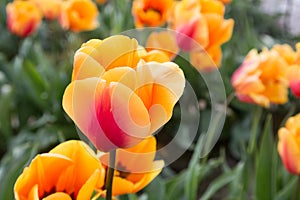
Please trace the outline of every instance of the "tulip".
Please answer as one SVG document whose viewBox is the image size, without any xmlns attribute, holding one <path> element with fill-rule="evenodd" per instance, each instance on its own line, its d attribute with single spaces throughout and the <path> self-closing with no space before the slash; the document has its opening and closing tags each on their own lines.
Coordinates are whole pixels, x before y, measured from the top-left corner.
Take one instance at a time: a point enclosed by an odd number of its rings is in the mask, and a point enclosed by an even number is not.
<svg viewBox="0 0 300 200">
<path fill-rule="evenodd" d="M 161 171 L 165 163 L 161 160 L 154 161 L 156 150 L 156 141 L 155 137 L 151 136 L 135 146 L 127 149 L 118 149 L 116 155 L 116 159 L 115 174 L 113 180 L 113 188 L 112 192 L 114 196 L 138 192 L 150 183 Z M 107 166 L 108 160 L 108 154 L 100 155 L 100 159 L 104 166 Z"/>
<path fill-rule="evenodd" d="M 113 36 L 103 40 L 91 40 L 82 46 L 75 54 L 72 81 L 66 89 L 63 98 L 63 107 L 66 112 L 79 128 L 99 150 L 106 152 L 119 148 L 128 148 L 137 144 L 157 130 L 171 118 L 173 108 L 178 99 L 182 95 L 185 83 L 183 72 L 175 63 L 169 62 L 158 62 L 150 61 L 150 59 L 159 61 L 164 57 L 158 52 L 150 54 L 140 47 L 135 39 L 131 39 L 125 36 Z"/>
<path fill-rule="evenodd" d="M 33 2 L 27 1 L 15 1 L 11 3 L 8 3 L 6 7 L 7 17 L 7 25 L 9 30 L 13 33 L 21 37 L 26 37 L 34 33 L 41 23 L 42 15 L 38 8 L 37 7 Z"/>
<path fill-rule="evenodd" d="M 153 27 L 157 26 L 161 26 L 165 24 L 167 19 L 168 12 L 171 6 L 172 6 L 173 0 L 134 0 L 133 2 L 132 9 L 132 13 L 134 17 L 135 21 L 135 26 L 139 28 L 141 27 L 148 26 Z"/>
<path fill-rule="evenodd" d="M 191 52 L 191 63 L 198 69 L 209 69 L 220 65 L 222 56 L 221 45 L 228 41 L 231 37 L 234 23 L 233 19 L 224 19 L 225 6 L 220 2 L 216 0 L 184 0 L 176 3 L 171 12 L 169 23 L 169 27 L 177 32 L 176 40 L 181 50 L 187 51 Z"/>
<path fill-rule="evenodd" d="M 241 101 L 249 103 L 254 103 L 268 108 L 272 104 L 283 104 L 287 102 L 288 87 L 288 83 L 286 77 L 286 72 L 288 65 L 284 58 L 279 55 L 277 51 L 264 49 L 260 54 L 255 50 L 250 51 L 242 64 L 234 73 L 231 80 L 232 84 L 235 90 L 237 96 Z"/>
<path fill-rule="evenodd" d="M 288 78 L 290 88 L 292 92 L 296 97 L 300 97 L 300 43 L 297 43 L 296 46 L 297 51 L 294 54 L 290 53 L 289 54 L 285 53 L 286 57 L 290 58 L 291 62 L 289 63 L 293 64 L 288 68 L 287 75 L 287 80 Z"/>
<path fill-rule="evenodd" d="M 166 31 L 162 31 L 160 32 L 152 32 L 147 39 L 146 46 L 146 48 L 148 51 L 155 50 L 163 51 L 169 58 L 170 60 L 174 58 L 179 51 L 179 48 L 176 42 L 176 40 L 173 32 Z"/>
<path fill-rule="evenodd" d="M 61 0 L 30 0 L 32 1 L 36 4 L 41 11 L 44 17 L 49 20 L 57 19 L 60 14 L 61 10 L 61 6 L 63 1 Z"/>
<path fill-rule="evenodd" d="M 287 170 L 288 171 L 293 174 L 298 175 L 300 174 L 300 142 L 299 144 L 300 138 L 300 129 L 299 125 L 300 121 L 300 114 L 296 114 L 298 115 L 289 118 L 283 128 L 280 128 L 278 134 L 279 134 L 278 149 L 279 154 L 284 165 Z"/>
<path fill-rule="evenodd" d="M 67 29 L 76 32 L 92 30 L 98 27 L 98 23 L 97 19 L 98 15 L 98 10 L 96 5 L 93 1 L 89 0 L 70 0 L 66 1 L 63 1 L 61 14 L 59 18 L 59 21 L 61 25 L 64 29 Z"/>
<path fill-rule="evenodd" d="M 101 188 L 104 184 L 105 170 L 92 150 L 84 143 L 80 141 L 67 141 L 57 146 L 48 153 L 44 153 L 36 156 L 32 161 L 29 166 L 25 168 L 22 174 L 18 178 L 14 187 L 14 192 L 16 200 L 22 200 L 33 199 L 37 200 L 42 199 L 48 200 L 53 199 L 69 200 L 73 199 L 82 200 L 90 199 L 95 188 Z"/>
</svg>

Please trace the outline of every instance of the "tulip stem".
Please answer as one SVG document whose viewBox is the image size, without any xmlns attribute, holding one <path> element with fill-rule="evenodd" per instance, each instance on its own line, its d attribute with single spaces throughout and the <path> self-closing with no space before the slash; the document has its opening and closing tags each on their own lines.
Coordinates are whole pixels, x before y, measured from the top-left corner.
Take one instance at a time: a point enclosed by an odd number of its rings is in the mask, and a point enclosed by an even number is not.
<svg viewBox="0 0 300 200">
<path fill-rule="evenodd" d="M 113 151 L 109 152 L 109 163 L 107 171 L 105 186 L 106 190 L 106 200 L 112 200 L 112 188 L 114 173 L 115 168 L 116 154 L 116 150 L 111 150 Z"/>
</svg>

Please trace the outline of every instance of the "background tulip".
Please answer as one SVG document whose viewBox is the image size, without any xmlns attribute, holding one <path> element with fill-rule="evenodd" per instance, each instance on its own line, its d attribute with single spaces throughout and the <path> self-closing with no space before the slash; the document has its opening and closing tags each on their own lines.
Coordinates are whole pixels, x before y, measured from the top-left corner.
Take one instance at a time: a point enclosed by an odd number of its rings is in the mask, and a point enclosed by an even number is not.
<svg viewBox="0 0 300 200">
<path fill-rule="evenodd" d="M 98 10 L 96 5 L 93 1 L 89 0 L 70 0 L 66 1 L 63 1 L 62 7 L 61 14 L 59 18 L 59 21 L 62 27 L 65 29 L 71 30 L 75 32 L 85 31 L 92 30 L 98 27 L 98 22 L 97 18 L 98 14 Z"/>
<path fill-rule="evenodd" d="M 285 60 L 279 55 L 277 51 L 264 49 L 260 54 L 255 50 L 250 51 L 245 59 L 243 63 L 234 73 L 232 77 L 232 84 L 235 90 L 237 97 L 242 101 L 250 103 L 254 103 L 265 107 L 269 107 L 271 103 L 276 104 L 283 104 L 287 102 L 288 87 L 288 83 L 286 77 L 286 73 L 288 66 Z"/>
<path fill-rule="evenodd" d="M 285 127 L 281 128 L 278 133 L 279 134 L 278 149 L 280 156 L 285 167 L 289 172 L 293 174 L 298 175 L 300 174 L 300 145 L 299 141 L 300 135 L 300 129 L 299 125 L 300 121 L 300 114 L 296 114 L 298 115 L 289 118 L 286 123 Z"/>
<path fill-rule="evenodd" d="M 7 25 L 9 30 L 13 33 L 21 37 L 26 37 L 34 33 L 39 26 L 42 18 L 42 14 L 38 8 L 33 2 L 29 1 L 14 1 L 14 2 L 7 4 L 6 8 L 7 18 Z"/>
</svg>

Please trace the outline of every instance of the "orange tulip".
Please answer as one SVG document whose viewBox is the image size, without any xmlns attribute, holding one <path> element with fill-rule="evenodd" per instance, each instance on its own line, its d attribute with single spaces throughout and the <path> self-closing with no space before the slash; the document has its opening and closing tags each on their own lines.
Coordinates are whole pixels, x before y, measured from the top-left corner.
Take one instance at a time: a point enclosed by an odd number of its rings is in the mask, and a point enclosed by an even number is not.
<svg viewBox="0 0 300 200">
<path fill-rule="evenodd" d="M 171 13 L 168 26 L 178 32 L 176 39 L 179 46 L 182 50 L 191 51 L 191 62 L 199 69 L 203 69 L 212 68 L 220 65 L 222 54 L 220 46 L 231 38 L 234 22 L 232 19 L 224 19 L 225 6 L 220 2 L 216 0 L 184 0 L 176 3 Z M 204 59 L 204 62 L 199 62 L 208 55 L 209 55 L 212 62 L 207 62 L 208 59 Z M 195 45 L 196 41 L 201 48 Z"/>
<path fill-rule="evenodd" d="M 43 15 L 45 18 L 50 20 L 57 19 L 60 14 L 61 10 L 61 6 L 63 1 L 61 0 L 30 0 L 32 1 L 37 5 L 43 14 Z"/>
<path fill-rule="evenodd" d="M 135 21 L 135 26 L 138 27 L 151 26 L 149 27 L 161 26 L 165 24 L 167 19 L 168 12 L 171 6 L 172 6 L 173 0 L 134 0 L 133 2 L 132 9 L 132 13 L 134 17 Z"/>
<path fill-rule="evenodd" d="M 271 103 L 276 104 L 283 104 L 287 102 L 288 84 L 286 77 L 286 72 L 288 65 L 284 58 L 281 57 L 277 51 L 264 49 L 260 54 L 255 50 L 250 51 L 246 57 L 243 63 L 234 73 L 232 77 L 232 84 L 236 92 L 237 97 L 242 101 L 250 103 L 254 103 L 265 107 L 269 107 Z"/>
<path fill-rule="evenodd" d="M 36 200 L 43 199 L 47 200 L 54 199 L 69 200 L 73 199 L 82 200 L 90 199 L 94 189 L 103 187 L 104 183 L 105 171 L 95 154 L 86 144 L 80 141 L 69 141 L 62 143 L 53 149 L 48 153 L 38 155 L 34 158 L 29 166 L 25 168 L 22 174 L 18 178 L 14 187 L 14 191 L 16 200 L 27 200 L 32 199 Z"/>
<path fill-rule="evenodd" d="M 159 52 L 153 53 L 145 51 L 142 47 L 138 47 L 137 41 L 124 36 L 113 36 L 103 40 L 91 40 L 83 45 L 75 54 L 74 59 L 74 68 L 72 77 L 72 81 L 66 89 L 63 98 L 63 108 L 79 128 L 91 141 L 99 150 L 106 152 L 118 148 L 128 148 L 137 144 L 150 135 L 164 124 L 171 118 L 173 107 L 183 92 L 185 82 L 183 72 L 175 63 L 169 62 L 152 62 L 166 59 L 168 58 Z"/>
<path fill-rule="evenodd" d="M 293 174 L 298 175 L 300 174 L 300 126 L 299 128 L 300 120 L 300 114 L 296 114 L 298 115 L 289 118 L 286 123 L 285 127 L 281 128 L 278 133 L 279 134 L 278 149 L 281 159 L 285 167 L 289 172 Z"/>
<path fill-rule="evenodd" d="M 62 11 L 59 20 L 60 23 L 63 28 L 71 30 L 75 32 L 85 31 L 92 30 L 98 27 L 98 20 L 97 22 L 98 10 L 96 5 L 93 1 L 89 0 L 67 0 L 69 1 L 64 1 L 62 5 Z"/>
<path fill-rule="evenodd" d="M 7 25 L 9 30 L 13 33 L 21 37 L 26 37 L 34 33 L 41 23 L 42 15 L 37 7 L 33 2 L 27 1 L 15 1 L 11 3 L 8 3 L 6 7 L 7 17 Z"/>
<path fill-rule="evenodd" d="M 154 161 L 156 150 L 156 140 L 153 136 L 146 139 L 137 145 L 131 148 L 127 149 L 118 149 L 116 156 L 116 169 L 113 180 L 113 188 L 112 192 L 114 196 L 131 193 L 135 193 L 141 190 L 153 180 L 161 171 L 165 163 L 161 160 Z M 100 155 L 100 160 L 102 161 L 103 165 L 107 165 L 108 161 L 108 154 Z"/>
</svg>

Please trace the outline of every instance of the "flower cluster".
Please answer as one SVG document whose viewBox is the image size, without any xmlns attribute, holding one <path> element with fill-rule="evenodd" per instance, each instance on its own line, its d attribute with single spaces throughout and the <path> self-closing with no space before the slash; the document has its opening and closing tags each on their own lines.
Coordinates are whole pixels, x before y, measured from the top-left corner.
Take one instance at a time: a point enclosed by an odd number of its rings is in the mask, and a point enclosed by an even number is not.
<svg viewBox="0 0 300 200">
<path fill-rule="evenodd" d="M 251 50 L 246 57 L 242 64 L 234 73 L 232 77 L 232 84 L 235 90 L 237 96 L 241 101 L 249 103 L 254 103 L 268 108 L 272 104 L 285 104 L 288 100 L 288 91 L 289 85 L 293 94 L 299 97 L 300 87 L 299 89 L 300 80 L 299 76 L 300 72 L 299 51 L 299 44 L 297 44 L 297 51 L 294 51 L 287 43 L 282 45 L 276 45 L 271 49 L 269 50 L 265 48 L 260 53 L 255 49 Z"/>
<path fill-rule="evenodd" d="M 7 25 L 9 30 L 13 33 L 21 37 L 26 37 L 34 33 L 41 23 L 43 16 L 45 19 L 52 20 L 57 19 L 61 25 L 65 29 L 70 30 L 75 32 L 84 31 L 95 29 L 98 25 L 97 17 L 98 15 L 98 10 L 95 4 L 92 0 L 65 0 L 67 1 L 59 0 L 30 0 L 24 1 L 16 0 L 6 5 L 8 6 L 6 7 L 7 17 Z"/>
<path fill-rule="evenodd" d="M 88 145 L 81 141 L 72 140 L 60 144 L 53 149 L 48 153 L 44 153 L 36 156 L 28 167 L 26 167 L 15 183 L 14 190 L 16 200 L 39 199 L 43 199 L 48 200 L 52 199 L 71 200 L 69 199 L 85 200 L 97 197 L 101 195 L 105 197 L 106 189 L 104 185 L 106 170 L 106 165 L 107 154 L 99 152 L 96 156 L 94 152 Z M 156 146 L 156 138 L 150 137 L 136 146 L 129 149 L 119 149 L 117 152 L 117 163 L 122 166 L 122 170 L 118 165 L 114 178 L 113 196 L 131 193 L 136 193 L 152 181 L 161 171 L 164 164 L 163 160 L 154 161 Z M 96 195 L 92 197 L 94 190 Z M 148 156 L 138 156 L 145 154 Z"/>
<path fill-rule="evenodd" d="M 174 30 L 177 34 L 169 37 L 175 37 L 179 49 L 191 52 L 191 62 L 197 69 L 204 70 L 214 68 L 221 65 L 222 54 L 221 45 L 228 41 L 231 37 L 233 29 L 234 21 L 231 19 L 224 19 L 225 7 L 223 3 L 217 0 L 187 0 L 171 2 L 172 1 L 157 1 L 135 0 L 132 12 L 135 18 L 135 23 L 137 27 L 148 26 L 157 26 L 162 25 L 168 22 L 168 27 Z M 172 2 L 173 6 L 169 6 Z M 157 17 L 161 20 L 156 20 Z"/>
</svg>

